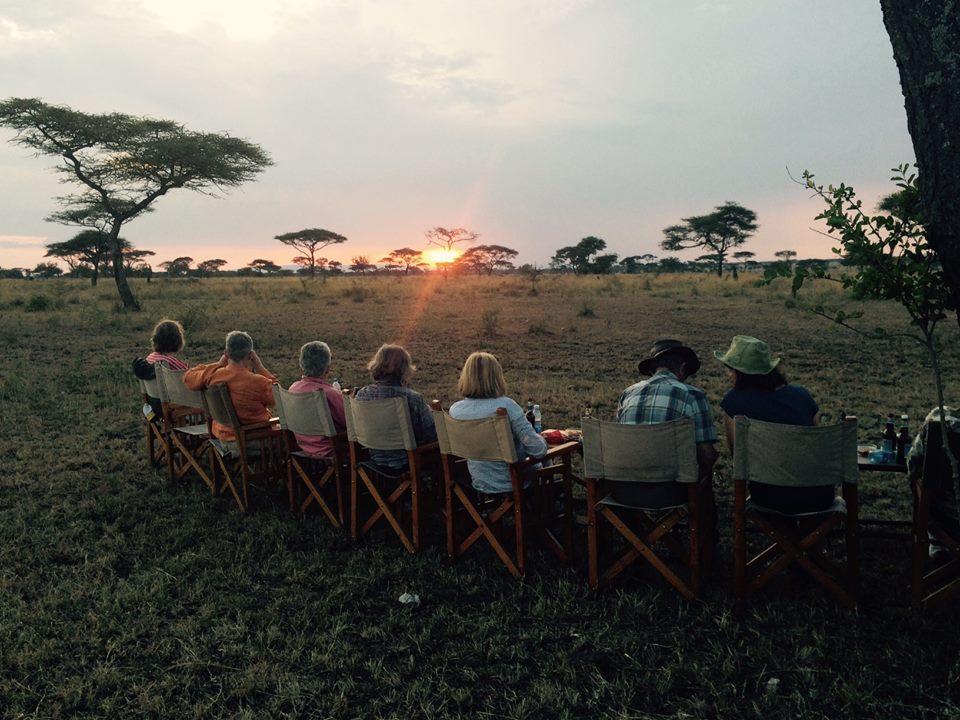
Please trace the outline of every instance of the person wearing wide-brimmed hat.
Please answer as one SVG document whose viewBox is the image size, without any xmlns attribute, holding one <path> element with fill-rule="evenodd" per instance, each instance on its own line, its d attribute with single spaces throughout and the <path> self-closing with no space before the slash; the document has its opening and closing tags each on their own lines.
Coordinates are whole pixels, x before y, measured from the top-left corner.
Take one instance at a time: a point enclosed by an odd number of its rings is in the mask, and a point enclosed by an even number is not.
<svg viewBox="0 0 960 720">
<path fill-rule="evenodd" d="M 726 366 L 733 386 L 726 394 L 721 402 L 728 446 L 732 455 L 735 441 L 735 416 L 742 415 L 759 421 L 802 426 L 813 426 L 819 423 L 819 408 L 810 393 L 802 386 L 789 383 L 782 367 L 781 358 L 772 356 L 768 344 L 752 336 L 740 335 L 734 337 L 727 352 L 713 352 L 716 359 Z M 833 503 L 834 491 L 833 486 L 813 487 L 783 487 L 750 482 L 751 497 L 756 504 L 785 513 L 811 512 L 823 509 Z"/>
<path fill-rule="evenodd" d="M 637 365 L 639 372 L 648 378 L 628 387 L 621 395 L 618 403 L 617 422 L 625 424 L 655 424 L 670 421 L 689 416 L 694 418 L 698 463 L 704 478 L 710 474 L 718 456 L 716 449 L 717 435 L 710 404 L 704 391 L 685 382 L 700 369 L 701 363 L 696 353 L 682 342 L 672 339 L 662 339 L 655 342 L 648 354 Z"/>
</svg>

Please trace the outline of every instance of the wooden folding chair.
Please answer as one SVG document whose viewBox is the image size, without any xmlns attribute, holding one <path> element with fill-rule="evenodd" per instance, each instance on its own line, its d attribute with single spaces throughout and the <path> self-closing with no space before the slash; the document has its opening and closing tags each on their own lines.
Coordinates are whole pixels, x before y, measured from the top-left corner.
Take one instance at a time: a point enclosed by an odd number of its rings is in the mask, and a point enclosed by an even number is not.
<svg viewBox="0 0 960 720">
<path fill-rule="evenodd" d="M 447 554 L 454 561 L 479 540 L 485 539 L 512 575 L 522 577 L 526 570 L 526 541 L 528 536 L 538 537 L 563 562 L 571 562 L 573 554 L 572 468 L 571 456 L 580 446 L 575 442 L 552 447 L 544 457 L 519 460 L 508 415 L 504 408 L 499 408 L 496 416 L 475 420 L 457 420 L 441 410 L 439 403 L 434 403 L 434 417 L 437 430 L 444 476 Z M 498 495 L 479 493 L 472 486 L 467 465 L 468 460 L 502 462 L 508 465 L 513 492 Z M 504 521 L 513 516 L 513 553 L 507 549 L 509 531 Z M 556 536 L 555 525 L 562 531 L 562 541 Z M 469 518 L 465 530 L 460 524 Z"/>
<path fill-rule="evenodd" d="M 382 520 L 387 521 L 409 553 L 418 553 L 422 546 L 422 526 L 424 517 L 425 470 L 438 464 L 436 443 L 417 446 L 406 398 L 401 397 L 379 400 L 359 400 L 347 394 L 345 398 L 345 414 L 351 471 L 350 524 L 352 540 L 357 541 Z M 369 450 L 405 450 L 409 466 L 404 470 L 394 470 L 377 465 L 369 459 Z M 365 489 L 374 504 L 373 512 L 360 523 L 360 488 Z M 405 504 L 409 498 L 411 523 L 404 522 Z"/>
<path fill-rule="evenodd" d="M 734 536 L 735 592 L 738 603 L 755 593 L 794 563 L 804 570 L 848 608 L 854 609 L 857 605 L 859 580 L 857 421 L 851 416 L 835 426 L 803 427 L 763 422 L 739 416 L 735 418 L 734 487 Z M 831 506 L 822 511 L 788 514 L 760 506 L 747 497 L 747 482 L 757 482 L 784 487 L 842 486 L 843 498 L 836 498 Z M 829 534 L 843 524 L 845 530 L 846 562 L 841 566 L 824 553 L 823 544 Z M 747 561 L 746 523 L 752 521 L 773 543 Z"/>
<path fill-rule="evenodd" d="M 240 422 L 233 404 L 226 384 L 219 383 L 209 387 L 202 392 L 211 419 L 231 429 L 235 435 L 235 440 L 226 442 L 212 437 L 209 442 L 209 454 L 212 460 L 214 482 L 223 477 L 217 488 L 218 495 L 229 489 L 242 513 L 248 511 L 250 506 L 249 487 L 251 483 L 260 483 L 266 486 L 281 481 L 279 442 L 282 432 L 277 423 L 277 418 L 245 425 Z"/>
<path fill-rule="evenodd" d="M 922 473 L 911 482 L 914 503 L 912 541 L 912 605 L 918 609 L 925 609 L 944 604 L 960 593 L 960 530 L 956 517 L 956 502 L 950 463 L 944 448 L 940 422 L 932 421 L 926 424 Z M 930 536 L 947 552 L 947 559 L 928 571 Z M 951 430 L 948 434 L 949 446 L 955 458 L 960 458 L 960 433 Z M 950 512 L 943 514 L 943 507 L 948 507 Z"/>
<path fill-rule="evenodd" d="M 689 417 L 659 424 L 633 425 L 604 422 L 594 418 L 582 418 L 585 481 L 587 490 L 589 582 L 594 591 L 608 584 L 638 560 L 644 560 L 687 599 L 694 599 L 699 593 L 703 575 L 711 560 L 715 531 L 715 512 L 711 476 L 701 478 L 696 453 L 694 419 Z M 600 566 L 601 538 L 609 527 L 626 541 L 626 549 L 603 570 Z M 683 579 L 657 551 L 657 545 L 664 545 L 674 558 L 686 567 Z M 688 541 L 684 548 L 682 527 L 686 520 Z"/>
<path fill-rule="evenodd" d="M 159 405 L 161 391 L 156 379 L 149 380 L 137 378 L 142 397 L 144 410 L 141 414 L 144 429 L 147 458 L 151 464 L 156 465 L 166 461 L 169 454 L 169 440 L 162 412 L 156 412 Z M 150 406 L 149 412 L 145 409 Z"/>
<path fill-rule="evenodd" d="M 273 390 L 280 426 L 283 430 L 283 447 L 287 477 L 287 485 L 291 511 L 304 516 L 311 504 L 316 504 L 335 528 L 342 527 L 345 519 L 344 504 L 344 460 L 347 455 L 346 444 L 346 432 L 337 432 L 324 391 L 292 393 L 275 384 Z M 295 434 L 328 437 L 333 445 L 332 455 L 321 457 L 302 451 L 296 441 Z M 336 513 L 328 504 L 334 500 L 324 497 L 324 490 L 332 483 L 335 495 Z"/>
<path fill-rule="evenodd" d="M 161 363 L 155 365 L 162 404 L 162 413 L 170 450 L 166 456 L 168 478 L 171 482 L 181 479 L 193 469 L 212 493 L 216 492 L 213 470 L 209 460 L 210 421 L 205 409 L 203 396 L 201 392 L 188 389 L 183 382 L 184 371 L 171 370 Z M 206 468 L 201 464 L 204 460 L 208 460 Z"/>
</svg>

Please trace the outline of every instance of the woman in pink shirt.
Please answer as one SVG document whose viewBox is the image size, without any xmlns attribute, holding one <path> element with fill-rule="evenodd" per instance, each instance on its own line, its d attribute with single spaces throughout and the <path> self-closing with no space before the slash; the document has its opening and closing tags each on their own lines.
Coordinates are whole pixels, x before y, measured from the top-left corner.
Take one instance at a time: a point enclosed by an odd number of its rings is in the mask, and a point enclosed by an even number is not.
<svg viewBox="0 0 960 720">
<path fill-rule="evenodd" d="M 291 385 L 288 391 L 296 393 L 306 393 L 321 391 L 325 394 L 334 424 L 338 431 L 345 430 L 344 401 L 341 391 L 332 386 L 328 380 L 331 352 L 328 344 L 318 341 L 312 341 L 301 346 L 299 362 L 303 377 Z M 296 434 L 296 440 L 303 451 L 319 457 L 330 457 L 333 451 L 333 444 L 330 439 L 322 436 L 313 436 Z"/>
<path fill-rule="evenodd" d="M 152 365 L 162 361 L 170 370 L 186 370 L 189 365 L 175 355 L 181 352 L 185 343 L 184 331 L 182 325 L 176 320 L 162 319 L 153 329 L 151 340 L 153 351 L 144 359 Z"/>
</svg>

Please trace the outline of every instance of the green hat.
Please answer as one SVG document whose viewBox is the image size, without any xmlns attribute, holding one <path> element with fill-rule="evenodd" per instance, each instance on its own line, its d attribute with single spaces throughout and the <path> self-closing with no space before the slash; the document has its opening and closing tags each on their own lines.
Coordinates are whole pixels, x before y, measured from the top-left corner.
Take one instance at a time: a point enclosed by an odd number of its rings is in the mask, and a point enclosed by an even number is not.
<svg viewBox="0 0 960 720">
<path fill-rule="evenodd" d="M 722 363 L 735 370 L 748 375 L 765 375 L 775 369 L 780 362 L 780 357 L 772 358 L 767 343 L 750 336 L 738 335 L 733 338 L 730 347 L 725 353 L 714 352 L 715 357 Z"/>
</svg>

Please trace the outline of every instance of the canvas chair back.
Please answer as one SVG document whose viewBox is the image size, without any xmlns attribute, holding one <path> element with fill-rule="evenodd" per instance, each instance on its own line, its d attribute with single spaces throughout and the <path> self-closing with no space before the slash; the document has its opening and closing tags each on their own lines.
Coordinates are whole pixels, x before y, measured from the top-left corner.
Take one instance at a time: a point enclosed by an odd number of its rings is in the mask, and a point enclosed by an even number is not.
<svg viewBox="0 0 960 720">
<path fill-rule="evenodd" d="M 437 431 L 440 452 L 445 455 L 451 455 L 464 459 L 480 461 L 500 461 L 515 464 L 519 459 L 509 418 L 506 414 L 493 416 L 488 418 L 469 420 L 457 420 L 445 412 L 435 410 L 433 414 Z"/>
<path fill-rule="evenodd" d="M 939 420 L 934 419 L 927 422 L 925 428 L 922 478 L 924 486 L 935 490 L 947 488 L 948 494 L 952 494 L 952 471 L 949 459 L 944 449 L 942 434 Z M 960 425 L 951 422 L 948 414 L 948 436 L 949 446 L 955 458 L 960 459 Z"/>
<path fill-rule="evenodd" d="M 294 393 L 284 389 L 274 383 L 273 390 L 277 413 L 281 427 L 298 435 L 335 437 L 337 433 L 325 394 L 322 390 L 306 393 Z"/>
<path fill-rule="evenodd" d="M 779 486 L 802 487 L 847 484 L 856 484 L 858 480 L 857 447 L 857 421 L 850 419 L 835 425 L 807 427 L 764 422 L 738 416 L 735 420 L 734 478 Z"/>
<path fill-rule="evenodd" d="M 206 408 L 213 421 L 236 430 L 240 428 L 241 424 L 231 399 L 227 385 L 223 383 L 216 383 L 203 391 L 203 397 L 206 403 Z"/>
<path fill-rule="evenodd" d="M 137 378 L 141 388 L 141 391 L 150 397 L 159 399 L 163 402 L 162 391 L 160 385 L 157 379 L 143 379 Z"/>
<path fill-rule="evenodd" d="M 417 445 L 408 405 L 405 398 L 400 397 L 378 400 L 358 400 L 351 396 L 345 396 L 345 416 L 348 439 L 368 449 L 377 450 L 415 450 Z"/>
<path fill-rule="evenodd" d="M 699 477 L 696 449 L 694 419 L 688 417 L 664 423 L 633 425 L 602 421 L 592 418 L 582 418 L 584 470 L 585 477 L 620 482 L 657 483 L 667 482 L 696 483 Z"/>
<path fill-rule="evenodd" d="M 187 407 L 200 409 L 204 408 L 203 394 L 199 391 L 192 390 L 186 387 L 183 380 L 185 371 L 172 370 L 161 363 L 155 365 L 161 393 L 161 400 L 166 403 L 171 403 Z"/>
</svg>

